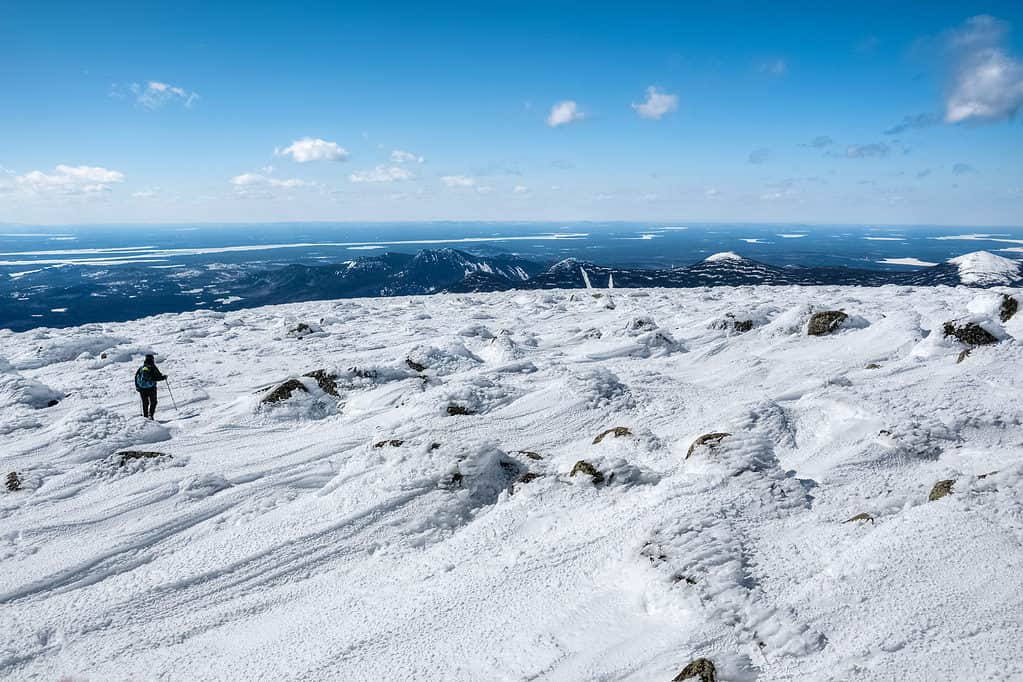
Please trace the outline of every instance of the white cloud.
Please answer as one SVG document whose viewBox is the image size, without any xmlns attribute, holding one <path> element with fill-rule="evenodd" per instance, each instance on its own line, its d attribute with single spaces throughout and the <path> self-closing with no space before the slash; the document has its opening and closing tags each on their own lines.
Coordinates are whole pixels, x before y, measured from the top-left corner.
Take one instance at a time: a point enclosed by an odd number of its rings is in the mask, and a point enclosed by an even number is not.
<svg viewBox="0 0 1023 682">
<path fill-rule="evenodd" d="M 158 197 L 160 189 L 157 187 L 155 188 L 145 189 L 134 192 L 130 195 L 134 198 L 141 199 L 148 199 Z"/>
<path fill-rule="evenodd" d="M 230 183 L 234 186 L 236 196 L 243 198 L 256 198 L 273 199 L 281 194 L 279 190 L 286 190 L 309 187 L 317 187 L 316 183 L 295 178 L 285 179 L 279 179 L 256 173 L 244 173 L 230 179 Z"/>
<path fill-rule="evenodd" d="M 37 170 L 15 177 L 15 186 L 22 191 L 34 194 L 75 195 L 92 194 L 110 191 L 114 184 L 122 183 L 125 178 L 124 173 L 99 167 L 81 166 L 70 166 L 61 164 L 56 166 L 55 170 L 51 175 Z"/>
<path fill-rule="evenodd" d="M 199 99 L 198 93 L 188 91 L 180 87 L 157 81 L 149 81 L 143 84 L 133 83 L 128 87 L 134 95 L 136 103 L 149 109 L 154 110 L 172 102 L 180 102 L 187 108 L 192 108 Z"/>
<path fill-rule="evenodd" d="M 415 176 L 405 168 L 398 166 L 377 165 L 374 169 L 365 171 L 353 172 L 349 177 L 350 181 L 356 183 L 370 182 L 371 183 L 400 181 L 412 179 Z"/>
<path fill-rule="evenodd" d="M 391 153 L 390 158 L 392 162 L 396 164 L 419 163 L 421 164 L 425 161 L 424 157 L 404 150 L 394 149 Z"/>
<path fill-rule="evenodd" d="M 556 103 L 551 109 L 547 121 L 547 125 L 551 127 L 555 127 L 571 123 L 582 119 L 586 116 L 578 107 L 577 102 L 570 100 L 567 100 Z"/>
<path fill-rule="evenodd" d="M 677 95 L 665 93 L 660 91 L 654 86 L 649 86 L 646 91 L 646 100 L 639 104 L 633 103 L 632 108 L 643 118 L 658 120 L 668 113 L 675 111 L 677 109 L 679 99 Z"/>
<path fill-rule="evenodd" d="M 956 64 L 950 90 L 945 103 L 945 120 L 949 123 L 991 123 L 1012 118 L 1023 106 L 1023 63 L 1008 53 L 1005 43 L 1009 25 L 987 14 L 970 18 L 949 37 L 949 44 L 956 58 Z"/>
<path fill-rule="evenodd" d="M 526 196 L 530 194 L 530 189 L 528 186 L 520 185 L 516 185 L 513 189 L 513 193 L 520 196 Z"/>
<path fill-rule="evenodd" d="M 447 187 L 460 188 L 474 187 L 477 183 L 476 179 L 471 177 L 460 175 L 452 175 L 450 176 L 442 176 L 441 180 Z"/>
<path fill-rule="evenodd" d="M 306 137 L 293 142 L 290 146 L 283 149 L 276 149 L 275 154 L 279 156 L 291 156 L 294 161 L 301 163 L 316 161 L 344 161 L 349 157 L 348 152 L 335 142 L 329 142 L 322 139 Z"/>
</svg>

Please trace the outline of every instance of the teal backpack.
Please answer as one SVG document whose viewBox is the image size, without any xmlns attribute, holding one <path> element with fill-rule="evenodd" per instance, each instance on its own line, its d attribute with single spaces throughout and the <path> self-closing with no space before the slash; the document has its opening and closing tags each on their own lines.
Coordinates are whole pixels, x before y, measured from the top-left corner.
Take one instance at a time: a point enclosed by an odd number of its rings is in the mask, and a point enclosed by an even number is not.
<svg viewBox="0 0 1023 682">
<path fill-rule="evenodd" d="M 152 368 L 146 365 L 142 365 L 137 371 L 135 375 L 135 387 L 139 390 L 156 388 L 156 382 L 152 377 Z"/>
</svg>

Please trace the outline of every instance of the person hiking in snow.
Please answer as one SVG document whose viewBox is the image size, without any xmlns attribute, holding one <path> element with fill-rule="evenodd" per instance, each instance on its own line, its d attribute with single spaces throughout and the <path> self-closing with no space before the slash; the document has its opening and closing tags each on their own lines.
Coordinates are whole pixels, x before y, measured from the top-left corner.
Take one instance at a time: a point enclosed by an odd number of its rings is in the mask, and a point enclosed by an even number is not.
<svg viewBox="0 0 1023 682">
<path fill-rule="evenodd" d="M 144 418 L 153 419 L 157 403 L 157 382 L 166 380 L 167 376 L 160 372 L 151 353 L 145 356 L 143 365 L 136 372 L 134 381 L 136 389 L 139 393 L 141 398 Z"/>
</svg>

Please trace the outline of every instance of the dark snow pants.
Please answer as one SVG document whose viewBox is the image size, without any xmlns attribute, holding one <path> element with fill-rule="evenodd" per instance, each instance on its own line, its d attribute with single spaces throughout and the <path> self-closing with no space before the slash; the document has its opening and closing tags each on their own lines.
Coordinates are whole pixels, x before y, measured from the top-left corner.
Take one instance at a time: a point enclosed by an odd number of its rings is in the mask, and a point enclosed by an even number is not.
<svg viewBox="0 0 1023 682">
<path fill-rule="evenodd" d="M 143 416 L 152 419 L 154 415 L 157 404 L 157 388 L 138 389 L 142 402 Z"/>
</svg>

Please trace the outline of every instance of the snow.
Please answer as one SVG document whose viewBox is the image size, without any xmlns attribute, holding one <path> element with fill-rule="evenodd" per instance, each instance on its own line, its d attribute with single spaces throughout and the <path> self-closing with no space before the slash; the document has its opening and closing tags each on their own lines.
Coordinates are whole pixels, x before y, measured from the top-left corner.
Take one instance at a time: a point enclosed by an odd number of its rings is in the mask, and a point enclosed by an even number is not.
<svg viewBox="0 0 1023 682">
<path fill-rule="evenodd" d="M 1021 265 L 1020 261 L 1009 259 L 984 251 L 977 251 L 953 258 L 948 261 L 959 268 L 960 278 L 963 283 L 968 285 L 977 284 L 981 285 L 1002 284 L 1009 284 L 1021 277 Z"/>
<path fill-rule="evenodd" d="M 1023 315 L 1000 321 L 1001 294 L 1020 296 L 1019 289 L 775 287 L 615 290 L 615 308 L 568 290 L 315 302 L 224 312 L 195 311 L 130 322 L 0 335 L 0 474 L 18 471 L 22 489 L 0 493 L 0 609 L 0 679 L 173 679 L 670 680 L 694 657 L 713 659 L 720 680 L 1019 679 L 1023 675 L 1018 649 L 1023 623 Z M 145 351 L 156 351 L 178 409 L 162 384 L 156 423 L 141 419 L 131 376 Z M 956 362 L 965 346 L 941 333 L 948 320 L 975 321 L 1000 340 Z M 830 336 L 806 336 L 808 317 L 822 310 L 844 310 L 848 320 Z M 290 378 L 307 388 L 276 404 L 261 403 L 267 392 Z M 335 377 L 337 397 L 304 374 L 320 368 Z M 953 479 L 952 494 L 929 503 L 932 486 Z M 160 453 L 121 463 L 125 449 Z M 728 434 L 691 448 L 700 435 Z M 724 320 L 753 322 L 742 333 Z M 843 523 L 864 511 L 873 519 Z"/>
<path fill-rule="evenodd" d="M 741 256 L 731 251 L 727 251 L 713 254 L 705 259 L 705 262 L 715 262 L 729 260 L 744 260 Z"/>
<path fill-rule="evenodd" d="M 929 267 L 939 265 L 936 263 L 925 261 L 912 257 L 908 257 L 904 258 L 887 258 L 876 261 L 883 264 L 912 266 L 923 267 Z"/>
</svg>

